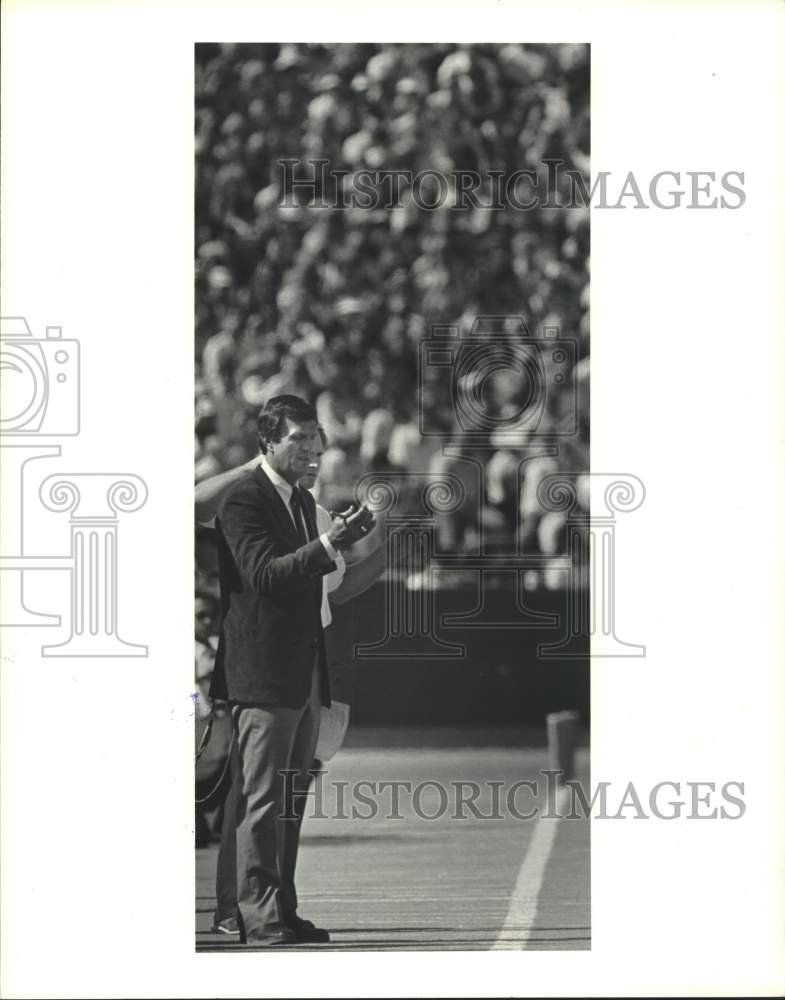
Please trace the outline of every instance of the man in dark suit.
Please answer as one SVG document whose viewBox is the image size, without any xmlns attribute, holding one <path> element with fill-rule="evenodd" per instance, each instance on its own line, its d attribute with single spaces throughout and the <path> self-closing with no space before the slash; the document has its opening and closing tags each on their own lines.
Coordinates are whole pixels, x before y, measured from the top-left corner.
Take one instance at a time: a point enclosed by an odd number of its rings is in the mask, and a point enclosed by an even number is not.
<svg viewBox="0 0 785 1000">
<path fill-rule="evenodd" d="M 329 933 L 299 916 L 294 881 L 300 822 L 285 796 L 286 788 L 306 788 L 316 745 L 321 704 L 330 705 L 321 612 L 323 576 L 334 570 L 338 551 L 345 550 L 371 530 L 374 516 L 364 509 L 334 518 L 329 531 L 318 534 L 314 499 L 296 483 L 305 474 L 318 446 L 316 414 L 312 405 L 295 396 L 277 396 L 267 402 L 258 417 L 259 444 L 264 457 L 252 474 L 239 481 L 222 502 L 217 522 L 223 622 L 210 695 L 230 701 L 240 763 L 236 840 L 238 908 L 241 941 L 250 945 L 267 946 L 329 940 Z"/>
</svg>

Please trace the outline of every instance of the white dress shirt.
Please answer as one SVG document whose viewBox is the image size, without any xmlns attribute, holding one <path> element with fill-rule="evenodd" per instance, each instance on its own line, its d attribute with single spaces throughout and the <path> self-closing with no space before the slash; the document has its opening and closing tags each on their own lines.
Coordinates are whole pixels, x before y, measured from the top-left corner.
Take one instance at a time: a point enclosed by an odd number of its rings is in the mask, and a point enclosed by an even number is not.
<svg viewBox="0 0 785 1000">
<path fill-rule="evenodd" d="M 342 554 L 338 551 L 335 560 L 336 569 L 323 577 L 323 588 L 321 614 L 322 624 L 324 628 L 331 624 L 332 615 L 327 595 L 341 585 L 346 569 L 346 564 Z M 322 532 L 329 531 L 332 524 L 332 520 L 328 511 L 317 503 L 316 508 L 316 518 L 317 528 Z"/>
</svg>

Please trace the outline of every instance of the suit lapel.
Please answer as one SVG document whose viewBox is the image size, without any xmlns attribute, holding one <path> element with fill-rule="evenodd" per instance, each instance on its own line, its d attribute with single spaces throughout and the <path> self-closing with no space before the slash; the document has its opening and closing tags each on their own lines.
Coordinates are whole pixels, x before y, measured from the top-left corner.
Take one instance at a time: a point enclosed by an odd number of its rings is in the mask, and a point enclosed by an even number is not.
<svg viewBox="0 0 785 1000">
<path fill-rule="evenodd" d="M 286 538 L 290 540 L 292 552 L 300 546 L 300 541 L 292 518 L 277 490 L 259 465 L 254 472 L 257 481 L 268 500 L 272 514 L 277 520 Z M 300 491 L 303 498 L 301 507 L 308 525 L 307 529 L 310 539 L 316 539 L 318 535 L 316 528 L 316 506 L 313 496 L 305 491 Z M 312 591 L 313 597 L 313 610 L 319 617 L 319 632 L 321 636 L 321 619 L 320 614 L 322 594 L 322 584 L 320 580 L 314 582 Z"/>
<path fill-rule="evenodd" d="M 254 474 L 269 501 L 271 510 L 284 534 L 293 544 L 294 549 L 298 547 L 299 541 L 293 520 L 280 495 L 262 468 L 258 466 L 255 470 Z"/>
</svg>

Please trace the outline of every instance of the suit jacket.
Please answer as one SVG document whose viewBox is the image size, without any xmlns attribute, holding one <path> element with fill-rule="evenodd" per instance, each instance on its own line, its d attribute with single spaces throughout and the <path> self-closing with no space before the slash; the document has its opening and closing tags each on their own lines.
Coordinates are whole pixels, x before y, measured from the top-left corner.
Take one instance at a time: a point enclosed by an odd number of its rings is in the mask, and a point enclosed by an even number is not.
<svg viewBox="0 0 785 1000">
<path fill-rule="evenodd" d="M 309 697 L 315 658 L 319 663 L 322 704 L 330 705 L 323 630 L 321 622 L 322 577 L 336 568 L 318 537 L 314 499 L 306 490 L 301 492 L 310 541 L 301 547 L 293 520 L 281 497 L 263 470 L 259 467 L 230 490 L 220 508 L 217 522 L 222 611 L 222 626 L 210 696 L 231 701 L 301 709 Z"/>
</svg>

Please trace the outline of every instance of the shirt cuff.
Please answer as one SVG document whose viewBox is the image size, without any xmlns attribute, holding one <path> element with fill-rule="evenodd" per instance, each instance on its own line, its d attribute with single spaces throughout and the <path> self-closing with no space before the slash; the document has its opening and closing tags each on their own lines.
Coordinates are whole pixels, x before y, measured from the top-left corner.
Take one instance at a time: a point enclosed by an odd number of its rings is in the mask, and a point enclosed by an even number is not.
<svg viewBox="0 0 785 1000">
<path fill-rule="evenodd" d="M 336 562 L 338 558 L 338 552 L 329 540 L 327 533 L 321 533 L 319 539 L 333 563 Z"/>
</svg>

